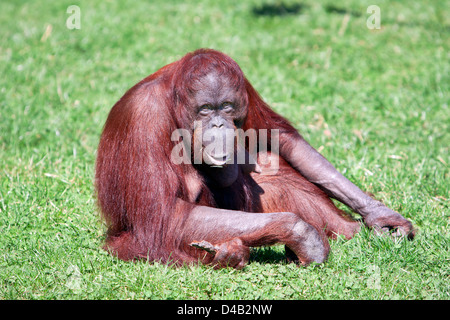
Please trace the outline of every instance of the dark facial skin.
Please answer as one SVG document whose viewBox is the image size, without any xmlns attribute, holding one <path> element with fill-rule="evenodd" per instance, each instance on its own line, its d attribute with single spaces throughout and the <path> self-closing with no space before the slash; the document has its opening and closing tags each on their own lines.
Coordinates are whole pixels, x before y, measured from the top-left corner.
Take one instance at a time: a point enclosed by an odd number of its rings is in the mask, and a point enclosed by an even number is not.
<svg viewBox="0 0 450 320">
<path fill-rule="evenodd" d="M 235 89 L 227 83 L 226 77 L 219 77 L 213 73 L 210 73 L 198 80 L 196 84 L 201 90 L 194 91 L 191 97 L 191 102 L 192 110 L 195 110 L 194 135 L 194 148 L 197 155 L 201 155 L 203 159 L 197 159 L 196 163 L 201 162 L 200 169 L 219 186 L 224 187 L 229 186 L 235 182 L 238 176 L 238 166 L 235 160 L 235 144 L 234 131 L 241 122 L 246 106 L 243 106 Z M 195 150 L 197 148 L 201 147 L 201 150 Z"/>
</svg>

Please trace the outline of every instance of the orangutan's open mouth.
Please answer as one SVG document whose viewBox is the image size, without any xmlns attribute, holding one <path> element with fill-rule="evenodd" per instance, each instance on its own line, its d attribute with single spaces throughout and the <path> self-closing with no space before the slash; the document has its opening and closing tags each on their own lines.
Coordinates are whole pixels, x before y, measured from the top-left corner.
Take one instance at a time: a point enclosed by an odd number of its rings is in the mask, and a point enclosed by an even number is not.
<svg viewBox="0 0 450 320">
<path fill-rule="evenodd" d="M 207 152 L 204 152 L 204 162 L 210 166 L 212 167 L 216 167 L 221 168 L 225 166 L 231 162 L 232 158 L 231 154 L 212 155 Z"/>
</svg>

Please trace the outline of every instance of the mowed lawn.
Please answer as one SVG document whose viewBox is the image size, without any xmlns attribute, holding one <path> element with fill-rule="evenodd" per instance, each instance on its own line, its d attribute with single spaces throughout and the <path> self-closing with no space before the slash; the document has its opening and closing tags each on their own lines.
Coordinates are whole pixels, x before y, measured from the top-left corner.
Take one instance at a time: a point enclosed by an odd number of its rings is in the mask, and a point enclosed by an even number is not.
<svg viewBox="0 0 450 320">
<path fill-rule="evenodd" d="M 449 177 L 450 6 L 448 1 L 323 1 L 322 5 L 314 1 L 236 0 L 156 1 L 31 1 L 3 0 L 0 7 L 0 299 L 450 299 Z M 298 267 L 285 261 L 283 246 L 255 249 L 248 265 L 242 270 L 225 269 L 217 271 L 205 266 L 172 267 L 157 263 L 120 261 L 103 251 L 105 228 L 96 206 L 93 184 L 95 157 L 100 134 L 110 108 L 132 85 L 161 67 L 200 47 L 208 47 L 223 51 L 235 59 L 254 86 L 274 109 L 289 119 L 305 138 L 351 180 L 412 221 L 418 231 L 414 241 L 396 241 L 375 235 L 367 228 L 351 240 L 338 239 L 331 242 L 332 252 L 324 264 Z M 373 3 L 380 9 L 380 29 L 370 29 L 375 18 L 366 9 Z M 81 14 L 79 22 L 66 10 L 76 4 Z M 78 23 L 81 29 L 68 29 Z"/>
</svg>

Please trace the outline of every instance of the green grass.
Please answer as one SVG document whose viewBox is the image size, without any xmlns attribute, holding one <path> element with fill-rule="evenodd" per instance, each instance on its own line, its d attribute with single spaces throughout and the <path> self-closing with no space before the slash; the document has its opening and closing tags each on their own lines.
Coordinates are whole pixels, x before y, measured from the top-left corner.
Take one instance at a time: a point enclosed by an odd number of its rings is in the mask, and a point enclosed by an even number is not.
<svg viewBox="0 0 450 320">
<path fill-rule="evenodd" d="M 449 107 L 450 71 L 450 6 L 446 1 L 358 1 L 325 2 L 303 1 L 300 12 L 292 15 L 255 15 L 253 9 L 274 1 L 124 1 L 120 2 L 62 1 L 11 1 L 0 4 L 0 212 L 0 299 L 449 299 L 450 290 L 449 179 L 450 112 Z M 105 229 L 95 205 L 93 182 L 95 156 L 100 133 L 109 110 L 128 88 L 160 67 L 199 47 L 211 47 L 226 52 L 238 62 L 254 86 L 276 110 L 291 120 L 307 139 L 360 187 L 371 192 L 412 221 L 419 231 L 415 240 L 397 242 L 376 236 L 366 230 L 348 242 L 341 239 L 331 242 L 332 252 L 327 263 L 301 268 L 283 262 L 283 247 L 256 249 L 248 266 L 241 271 L 227 269 L 216 271 L 204 266 L 177 268 L 143 262 L 129 263 L 117 260 L 101 250 Z M 67 7 L 73 3 L 81 7 L 81 30 L 66 29 Z M 368 30 L 366 9 L 371 3 L 381 7 L 381 30 Z"/>
</svg>

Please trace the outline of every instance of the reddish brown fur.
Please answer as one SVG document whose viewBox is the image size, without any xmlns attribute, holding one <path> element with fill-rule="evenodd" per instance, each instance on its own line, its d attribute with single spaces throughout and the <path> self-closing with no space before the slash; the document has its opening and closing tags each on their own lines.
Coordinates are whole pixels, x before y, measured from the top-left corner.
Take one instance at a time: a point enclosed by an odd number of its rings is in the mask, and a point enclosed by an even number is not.
<svg viewBox="0 0 450 320">
<path fill-rule="evenodd" d="M 193 165 L 175 165 L 169 159 L 174 144 L 170 138 L 173 131 L 192 120 L 182 107 L 184 100 L 186 77 L 195 77 L 195 72 L 207 71 L 209 64 L 199 64 L 196 70 L 186 71 L 184 61 L 194 54 L 189 54 L 184 58 L 161 69 L 132 87 L 113 107 L 106 122 L 99 146 L 96 167 L 96 187 L 99 206 L 108 225 L 106 248 L 123 260 L 146 258 L 150 260 L 173 261 L 179 263 L 196 261 L 211 262 L 213 258 L 210 254 L 190 246 L 184 239 L 184 224 L 194 206 L 200 205 L 252 212 L 273 212 L 286 211 L 293 212 L 312 225 L 324 235 L 331 236 L 338 232 L 349 238 L 360 228 L 357 223 L 348 219 L 332 202 L 324 192 L 304 178 L 281 158 L 280 169 L 277 175 L 262 175 L 241 173 L 237 181 L 229 188 L 218 190 L 207 186 L 202 176 Z M 240 98 L 248 105 L 247 114 L 242 114 L 243 129 L 279 129 L 284 132 L 296 131 L 285 119 L 270 109 L 247 80 L 242 84 L 237 76 L 236 87 L 244 86 L 246 95 Z M 220 61 L 222 69 L 230 75 L 242 73 L 235 62 L 221 53 L 203 50 L 195 53 L 208 53 L 215 62 Z M 228 230 L 215 230 L 225 235 Z M 239 248 L 234 241 L 230 247 Z M 270 239 L 264 239 L 264 244 L 270 243 Z M 259 244 L 256 240 L 248 243 Z"/>
</svg>

